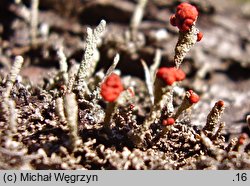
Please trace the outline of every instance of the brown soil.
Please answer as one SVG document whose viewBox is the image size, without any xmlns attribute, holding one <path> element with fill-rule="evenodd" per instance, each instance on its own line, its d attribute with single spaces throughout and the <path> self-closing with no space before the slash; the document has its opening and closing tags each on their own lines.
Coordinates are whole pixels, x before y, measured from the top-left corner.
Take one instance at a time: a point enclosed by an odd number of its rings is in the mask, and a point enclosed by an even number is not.
<svg viewBox="0 0 250 186">
<path fill-rule="evenodd" d="M 22 168 L 41 169 L 231 169 L 250 169 L 250 145 L 249 140 L 250 130 L 245 118 L 250 114 L 250 60 L 250 13 L 246 9 L 250 7 L 249 1 L 226 0 L 222 1 L 211 0 L 203 1 L 191 1 L 198 9 L 200 13 L 197 25 L 204 35 L 204 39 L 193 47 L 181 66 L 188 78 L 181 83 L 183 90 L 194 89 L 201 97 L 200 102 L 192 108 L 190 112 L 183 114 L 171 133 L 158 141 L 155 145 L 147 145 L 143 148 L 136 148 L 128 135 L 130 130 L 135 130 L 142 124 L 150 109 L 150 102 L 144 81 L 144 73 L 140 60 L 143 59 L 148 65 L 152 64 L 156 49 L 159 48 L 163 50 L 161 66 L 173 66 L 174 47 L 177 41 L 178 31 L 169 24 L 169 19 L 179 1 L 152 0 L 147 4 L 143 20 L 139 28 L 139 32 L 146 41 L 137 47 L 135 52 L 131 52 L 127 45 L 123 44 L 125 32 L 129 30 L 130 20 L 136 5 L 135 0 L 77 0 L 73 1 L 45 0 L 40 1 L 39 10 L 39 27 L 47 23 L 49 29 L 48 38 L 43 38 L 41 33 L 38 37 L 38 43 L 35 47 L 30 45 L 30 25 L 20 14 L 20 6 L 10 1 L 0 1 L 0 76 L 0 94 L 1 98 L 5 87 L 3 80 L 10 70 L 15 56 L 22 55 L 25 61 L 21 70 L 22 82 L 16 82 L 11 93 L 11 98 L 15 101 L 18 112 L 18 133 L 12 137 L 17 142 L 18 146 L 14 151 L 0 147 L 0 169 L 18 169 Z M 55 94 L 62 95 L 60 83 L 55 83 L 53 88 L 46 86 L 46 82 L 55 77 L 59 67 L 55 48 L 59 44 L 63 44 L 69 67 L 81 61 L 84 51 L 87 26 L 94 27 L 104 18 L 107 22 L 106 32 L 101 46 L 99 46 L 100 58 L 96 71 L 105 70 L 111 65 L 116 51 L 120 54 L 121 58 L 117 67 L 121 72 L 124 83 L 128 86 L 134 83 L 136 99 L 134 103 L 137 108 L 133 111 L 129 110 L 129 104 L 119 108 L 112 121 L 113 129 L 108 132 L 102 128 L 102 124 L 95 116 L 96 112 L 101 112 L 105 111 L 106 103 L 102 100 L 97 101 L 101 108 L 91 107 L 91 97 L 87 101 L 79 100 L 79 135 L 83 142 L 74 148 L 71 136 L 66 124 L 60 121 L 55 113 Z M 212 140 L 214 147 L 227 152 L 218 155 L 197 138 L 193 142 L 190 138 L 190 134 L 201 135 L 201 129 L 206 123 L 207 116 L 217 100 L 224 100 L 226 108 L 222 120 L 226 125 L 219 137 Z M 245 132 L 248 136 L 244 145 L 229 152 L 226 149 L 231 139 L 238 136 Z M 1 137 L 4 138 L 8 129 L 4 116 L 0 116 Z M 153 123 L 150 130 L 152 137 L 158 133 L 160 123 Z M 160 40 L 156 40 L 156 33 L 160 30 L 165 30 L 165 37 Z M 23 0 L 25 6 L 30 7 L 30 1 Z M 180 104 L 181 96 L 175 101 L 176 105 Z M 25 159 L 18 153 L 25 154 Z M 25 148 L 27 152 L 21 153 Z"/>
</svg>

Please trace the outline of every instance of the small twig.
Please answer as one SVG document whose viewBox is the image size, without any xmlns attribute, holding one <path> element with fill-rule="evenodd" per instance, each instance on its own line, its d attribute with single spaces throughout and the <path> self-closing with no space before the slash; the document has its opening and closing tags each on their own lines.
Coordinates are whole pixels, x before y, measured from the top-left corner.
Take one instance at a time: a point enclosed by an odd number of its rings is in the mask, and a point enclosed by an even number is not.
<svg viewBox="0 0 250 186">
<path fill-rule="evenodd" d="M 150 71 L 145 61 L 143 60 L 141 60 L 142 65 L 144 70 L 146 83 L 147 87 L 151 102 L 152 105 L 154 105 L 154 97 L 153 84 L 152 75 L 151 77 Z"/>
<path fill-rule="evenodd" d="M 101 85 L 104 81 L 105 83 L 105 81 L 107 78 L 108 77 L 112 74 L 116 67 L 120 59 L 120 55 L 118 54 L 115 55 L 115 56 L 112 64 L 107 71 L 103 79 L 100 83 Z"/>
<path fill-rule="evenodd" d="M 31 33 L 30 31 L 31 37 L 31 44 L 32 46 L 36 45 L 37 39 L 36 41 L 37 37 L 37 33 L 38 21 L 38 12 L 39 0 L 32 0 L 31 3 L 31 13 L 30 17 L 31 15 L 30 21 L 31 31 L 30 29 Z"/>
<path fill-rule="evenodd" d="M 26 149 L 19 151 L 14 151 L 4 148 L 0 147 L 0 152 L 7 155 L 12 156 L 18 156 L 23 157 L 27 152 L 27 150 Z M 32 156 L 31 154 L 30 156 Z"/>
<path fill-rule="evenodd" d="M 138 30 L 138 28 L 142 20 L 144 12 L 144 10 L 148 0 L 138 0 L 138 4 L 137 4 L 131 20 L 130 27 L 131 27 L 131 31 L 132 39 L 135 40 Z"/>
<path fill-rule="evenodd" d="M 155 81 L 156 73 L 159 67 L 161 61 L 162 55 L 162 50 L 160 49 L 156 49 L 156 51 L 153 63 L 150 67 L 149 69 L 151 74 L 152 81 Z"/>
<path fill-rule="evenodd" d="M 211 154 L 212 155 L 218 160 L 219 157 L 220 159 L 220 155 L 224 153 L 224 151 L 216 147 L 210 139 L 211 138 L 209 138 L 202 132 L 201 131 L 200 139 L 202 143 Z"/>
</svg>

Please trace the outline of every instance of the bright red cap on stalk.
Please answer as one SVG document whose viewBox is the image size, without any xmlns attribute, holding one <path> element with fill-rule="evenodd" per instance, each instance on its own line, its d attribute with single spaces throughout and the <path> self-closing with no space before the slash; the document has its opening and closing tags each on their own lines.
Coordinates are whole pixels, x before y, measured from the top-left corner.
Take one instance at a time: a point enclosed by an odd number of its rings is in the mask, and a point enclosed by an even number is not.
<svg viewBox="0 0 250 186">
<path fill-rule="evenodd" d="M 201 41 L 202 37 L 203 39 L 203 34 L 204 33 L 200 32 L 197 34 L 197 42 Z"/>
<path fill-rule="evenodd" d="M 199 95 L 196 94 L 193 90 L 189 90 L 188 93 L 190 94 L 189 98 L 189 102 L 192 104 L 197 103 L 198 102 L 200 98 Z"/>
<path fill-rule="evenodd" d="M 248 137 L 249 136 L 245 133 L 243 133 L 239 136 L 238 141 L 238 143 L 241 145 L 245 143 L 245 141 Z"/>
<path fill-rule="evenodd" d="M 173 26 L 177 26 L 176 23 L 176 19 L 175 15 L 172 15 L 170 18 L 170 24 Z"/>
<path fill-rule="evenodd" d="M 173 67 L 161 67 L 163 68 L 159 68 L 157 72 L 156 76 L 164 81 L 166 84 L 171 86 L 174 82 L 179 81 L 180 81 L 184 80 L 186 76 L 184 72 L 180 69 L 177 69 Z"/>
<path fill-rule="evenodd" d="M 224 106 L 224 101 L 220 100 L 216 103 L 217 105 L 217 106 L 221 108 L 222 107 Z"/>
<path fill-rule="evenodd" d="M 162 125 L 165 126 L 173 125 L 175 123 L 175 119 L 173 118 L 166 118 L 168 119 L 164 119 L 162 122 Z"/>
<path fill-rule="evenodd" d="M 176 12 L 174 16 L 173 14 L 170 19 L 170 21 L 171 25 L 176 26 L 178 27 L 180 31 L 184 32 L 188 31 L 196 20 L 198 16 L 198 12 L 195 6 L 192 5 L 188 3 L 181 3 L 181 4 L 177 6 Z"/>
<path fill-rule="evenodd" d="M 186 75 L 182 69 L 178 69 L 175 71 L 175 75 L 176 81 L 181 81 L 185 79 Z"/>
<path fill-rule="evenodd" d="M 122 84 L 121 79 L 117 74 L 113 73 L 105 80 L 105 81 L 101 86 L 101 95 L 103 98 L 105 100 L 109 102 L 113 102 L 117 99 L 120 94 L 124 89 Z"/>
</svg>

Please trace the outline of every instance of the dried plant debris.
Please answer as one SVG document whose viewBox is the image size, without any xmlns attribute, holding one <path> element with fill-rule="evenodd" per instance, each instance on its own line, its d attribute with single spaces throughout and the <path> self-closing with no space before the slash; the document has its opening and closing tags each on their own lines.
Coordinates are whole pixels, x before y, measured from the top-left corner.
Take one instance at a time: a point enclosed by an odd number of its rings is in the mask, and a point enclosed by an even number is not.
<svg viewBox="0 0 250 186">
<path fill-rule="evenodd" d="M 219 99 L 193 84 L 199 77 L 199 82 L 208 83 L 205 79 L 207 71 L 201 77 L 197 75 L 204 64 L 196 65 L 200 59 L 184 60 L 188 53 L 196 42 L 201 41 L 203 35 L 196 27 L 198 15 L 198 10 L 207 13 L 206 5 L 195 1 L 200 6 L 196 7 L 188 3 L 182 3 L 177 7 L 176 12 L 168 21 L 174 26 L 178 27 L 179 32 L 174 32 L 174 28 L 160 23 L 164 20 L 153 14 L 157 9 L 167 23 L 168 8 L 175 8 L 176 2 L 138 0 L 137 4 L 131 1 L 97 1 L 77 2 L 84 7 L 78 9 L 74 18 L 78 18 L 91 10 L 101 10 L 100 7 L 112 13 L 100 18 L 94 17 L 89 22 L 98 24 L 86 27 L 67 17 L 72 14 L 72 10 L 62 13 L 63 18 L 55 17 L 50 19 L 61 20 L 54 25 L 46 22 L 46 11 L 60 12 L 61 8 L 56 6 L 44 8 L 44 12 L 39 11 L 39 6 L 45 6 L 44 1 L 32 0 L 30 8 L 21 2 L 17 4 L 10 2 L 8 11 L 15 16 L 11 24 L 13 31 L 12 41 L 7 39 L 5 29 L 9 28 L 0 22 L 0 40 L 1 44 L 0 53 L 0 169 L 62 169 L 66 170 L 79 169 L 85 170 L 94 169 L 142 170 L 163 169 L 171 170 L 224 169 L 250 169 L 250 142 L 249 138 L 250 124 L 249 110 L 241 114 L 245 125 L 237 125 L 239 132 L 232 131 L 225 116 L 233 103 L 234 96 L 223 97 Z M 40 81 L 32 81 L 40 72 L 33 67 L 32 71 L 24 72 L 33 64 L 46 66 L 46 73 Z M 110 15 L 117 11 L 131 18 L 121 24 L 107 21 L 116 20 L 115 15 L 111 20 Z M 152 42 L 148 33 L 161 33 L 164 31 L 165 36 Z M 140 78 L 124 73 L 129 71 L 132 65 L 133 72 L 139 71 Z M 165 47 L 169 43 L 174 54 L 169 55 Z M 179 39 L 172 42 L 171 35 L 179 34 Z M 205 120 L 201 121 L 197 112 L 202 112 Z M 242 98 L 237 95 L 241 104 L 247 97 Z M 212 90 L 214 81 L 210 81 L 209 85 Z M 122 3 L 128 7 L 119 7 L 119 3 Z M 55 68 L 48 69 L 47 64 Z M 69 20 L 74 22 L 67 26 Z M 194 120 L 199 122 L 199 126 L 195 124 Z M 24 37 L 18 37 L 22 32 Z M 242 109 L 237 108 L 237 113 Z"/>
</svg>

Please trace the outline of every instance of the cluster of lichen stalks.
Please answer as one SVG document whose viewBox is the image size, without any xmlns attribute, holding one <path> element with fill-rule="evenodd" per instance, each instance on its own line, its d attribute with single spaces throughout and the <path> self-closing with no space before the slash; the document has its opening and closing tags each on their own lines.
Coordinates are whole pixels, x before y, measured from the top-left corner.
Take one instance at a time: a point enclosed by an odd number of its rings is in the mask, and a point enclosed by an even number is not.
<svg viewBox="0 0 250 186">
<path fill-rule="evenodd" d="M 237 163 L 241 162 L 249 167 L 249 153 L 238 153 L 245 142 L 246 136 L 242 135 L 237 139 L 232 139 L 227 145 L 221 133 L 225 124 L 220 121 L 225 106 L 223 101 L 217 101 L 207 117 L 207 122 L 203 128 L 199 129 L 189 124 L 183 119 L 187 112 L 200 98 L 193 90 L 189 90 L 184 93 L 181 104 L 175 109 L 173 105 L 176 91 L 181 81 L 185 79 L 185 73 L 179 68 L 185 56 L 192 46 L 203 37 L 195 25 L 198 16 L 198 12 L 195 7 L 187 3 L 182 3 L 177 8 L 176 14 L 170 18 L 171 25 L 179 27 L 179 38 L 176 46 L 174 59 L 176 67 L 163 67 L 158 69 L 153 64 L 150 68 L 142 61 L 145 72 L 147 88 L 151 102 L 150 111 L 141 122 L 138 118 L 139 108 L 138 102 L 136 97 L 140 90 L 131 83 L 126 83 L 120 78 L 119 73 L 115 68 L 119 60 L 119 54 L 115 56 L 113 63 L 106 73 L 100 72 L 94 74 L 99 57 L 97 46 L 99 41 L 105 30 L 106 22 L 102 21 L 94 30 L 88 28 L 84 55 L 80 65 L 74 64 L 69 70 L 62 46 L 58 48 L 58 56 L 60 68 L 58 74 L 46 83 L 43 88 L 23 82 L 19 75 L 24 59 L 20 56 L 16 57 L 12 68 L 8 76 L 1 81 L 0 140 L 0 169 L 14 168 L 25 169 L 44 169 L 48 168 L 57 169 L 184 169 L 219 168 L 224 169 L 233 167 L 240 168 Z M 155 64 L 159 62 L 160 54 L 157 50 Z M 235 165 L 229 167 L 228 162 Z"/>
</svg>

